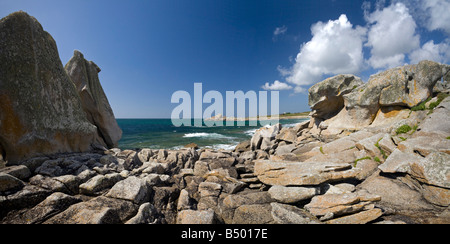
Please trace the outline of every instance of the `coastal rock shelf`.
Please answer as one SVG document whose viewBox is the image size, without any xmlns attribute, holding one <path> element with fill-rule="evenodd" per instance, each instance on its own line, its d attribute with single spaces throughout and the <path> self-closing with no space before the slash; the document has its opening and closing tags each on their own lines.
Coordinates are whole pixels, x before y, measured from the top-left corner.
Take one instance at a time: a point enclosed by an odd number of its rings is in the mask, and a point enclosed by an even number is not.
<svg viewBox="0 0 450 244">
<path fill-rule="evenodd" d="M 198 148 L 194 143 L 178 150 L 148 149 L 122 150 L 116 147 L 122 133 L 114 120 L 114 116 L 98 79 L 99 67 L 77 51 L 65 69 L 59 59 L 55 42 L 34 18 L 23 12 L 16 12 L 0 21 L 0 223 L 27 224 L 108 224 L 337 224 L 400 223 L 450 223 L 450 104 L 449 65 L 427 61 L 388 70 L 371 77 L 366 84 L 354 75 L 340 75 L 324 80 L 309 89 L 309 103 L 312 109 L 311 120 L 284 129 L 280 124 L 258 129 L 251 140 L 240 143 L 233 151 Z"/>
<path fill-rule="evenodd" d="M 450 108 L 450 97 L 445 97 L 430 115 L 419 117 L 418 113 L 430 113 L 430 111 L 411 111 L 411 118 L 424 117 L 423 121 L 405 120 L 400 124 L 415 122 L 421 123 L 414 132 L 399 133 L 398 127 L 372 128 L 339 134 L 334 139 L 311 133 L 315 129 L 301 124 L 291 128 L 282 128 L 278 125 L 275 135 L 270 136 L 270 148 L 251 150 L 250 141 L 242 143 L 233 151 L 187 148 L 177 150 L 153 149 L 121 150 L 116 148 L 92 153 L 72 153 L 33 158 L 23 161 L 20 165 L 6 167 L 0 170 L 1 188 L 0 204 L 2 223 L 104 223 L 153 224 L 168 223 L 199 224 L 273 224 L 311 223 L 338 224 L 394 223 L 450 223 L 448 208 L 450 204 L 449 175 L 449 131 L 430 132 L 435 117 L 448 116 Z M 293 137 L 283 137 L 282 133 L 290 133 Z"/>
</svg>

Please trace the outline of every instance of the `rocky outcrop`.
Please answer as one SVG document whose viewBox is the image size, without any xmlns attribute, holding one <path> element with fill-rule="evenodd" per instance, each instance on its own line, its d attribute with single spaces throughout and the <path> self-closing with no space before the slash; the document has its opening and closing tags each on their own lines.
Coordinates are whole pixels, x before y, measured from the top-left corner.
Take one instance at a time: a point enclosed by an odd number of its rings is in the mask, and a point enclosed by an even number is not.
<svg viewBox="0 0 450 244">
<path fill-rule="evenodd" d="M 4 158 L 10 162 L 16 162 L 33 156 L 63 152 L 86 151 L 91 150 L 91 144 L 97 140 L 96 127 L 90 123 L 87 119 L 77 92 L 72 82 L 66 73 L 60 60 L 55 41 L 42 27 L 36 19 L 23 12 L 16 12 L 0 20 L 0 131 L 0 146 Z"/>
<path fill-rule="evenodd" d="M 68 152 L 85 152 L 105 146 L 110 147 L 116 146 L 121 135 L 121 131 L 117 124 L 97 76 L 98 68 L 94 63 L 85 61 L 78 52 L 68 65 L 69 76 L 60 61 L 56 44 L 51 35 L 44 30 L 37 20 L 21 10 L 12 14 L 0 20 L 0 152 L 2 160 L 6 160 L 10 164 L 15 164 L 26 159 L 41 155 L 45 155 Z"/>
<path fill-rule="evenodd" d="M 334 110 L 335 116 L 323 118 L 322 114 L 333 114 L 329 108 L 333 106 L 327 106 L 323 110 L 310 100 L 310 104 L 314 110 L 313 117 L 313 121 L 318 129 L 324 130 L 325 134 L 337 134 L 345 130 L 361 130 L 377 121 L 376 126 L 385 125 L 382 120 L 386 118 L 399 117 L 386 122 L 397 121 L 406 115 L 400 111 L 412 108 L 423 102 L 432 95 L 433 88 L 437 82 L 450 71 L 450 65 L 441 64 L 430 61 L 423 61 L 416 65 L 408 65 L 388 70 L 372 76 L 367 83 L 358 87 L 353 86 L 354 89 L 346 94 L 342 95 L 343 102 L 339 102 L 342 106 Z M 342 79 L 342 76 L 337 76 L 318 83 L 310 89 L 310 97 L 315 97 L 316 87 L 329 87 L 330 93 L 335 93 L 335 80 Z M 336 98 L 332 96 L 330 98 L 324 97 L 322 103 L 332 103 Z M 377 119 L 377 117 L 383 117 L 383 119 Z"/>
<path fill-rule="evenodd" d="M 103 140 L 106 146 L 110 148 L 117 147 L 119 139 L 121 138 L 122 132 L 116 121 L 112 110 L 98 78 L 98 74 L 101 70 L 94 62 L 85 60 L 83 54 L 75 49 L 73 56 L 65 66 L 67 73 L 76 87 L 81 100 L 83 109 L 86 113 L 88 120 L 98 128 L 99 135 Z"/>
<path fill-rule="evenodd" d="M 361 79 L 352 75 L 337 75 L 339 76 L 332 77 L 322 82 L 316 84 L 312 86 L 309 90 L 309 105 L 312 110 L 312 114 L 315 118 L 326 119 L 330 118 L 336 115 L 344 106 L 344 100 L 343 96 L 351 92 L 364 84 Z"/>
</svg>

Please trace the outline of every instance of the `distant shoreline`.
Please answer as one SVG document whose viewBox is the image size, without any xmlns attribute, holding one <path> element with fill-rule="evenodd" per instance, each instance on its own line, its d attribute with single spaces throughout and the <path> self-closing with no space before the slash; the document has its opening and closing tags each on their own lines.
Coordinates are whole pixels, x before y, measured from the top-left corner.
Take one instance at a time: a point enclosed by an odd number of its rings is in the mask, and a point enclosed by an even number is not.
<svg viewBox="0 0 450 244">
<path fill-rule="evenodd" d="M 253 117 L 239 118 L 222 116 L 221 114 L 205 119 L 205 121 L 231 121 L 229 120 L 236 121 L 243 121 L 260 120 L 264 121 L 269 120 L 273 120 L 294 119 L 308 119 L 310 118 L 309 113 L 311 112 L 302 112 L 300 113 L 294 113 L 292 114 L 290 113 L 278 115 L 266 117 Z"/>
<path fill-rule="evenodd" d="M 286 119 L 309 119 L 312 117 L 308 115 L 299 115 L 295 114 L 293 115 L 282 115 L 279 117 L 263 117 L 253 118 L 255 117 L 248 118 L 250 117 L 242 118 L 232 118 L 231 120 L 237 121 L 241 121 L 260 120 L 270 120 L 277 119 L 281 120 Z M 172 118 L 117 118 L 115 119 L 124 120 L 141 120 L 152 119 L 165 120 L 169 120 Z M 204 120 L 206 121 L 227 121 L 227 118 L 217 118 L 211 117 L 213 118 L 208 118 Z M 309 112 L 306 113 L 309 114 Z"/>
</svg>

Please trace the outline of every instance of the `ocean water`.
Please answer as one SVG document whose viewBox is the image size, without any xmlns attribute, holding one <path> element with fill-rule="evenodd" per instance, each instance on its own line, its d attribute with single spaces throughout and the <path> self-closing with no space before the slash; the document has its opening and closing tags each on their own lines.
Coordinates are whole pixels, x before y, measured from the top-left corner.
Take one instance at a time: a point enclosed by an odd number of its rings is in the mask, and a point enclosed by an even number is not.
<svg viewBox="0 0 450 244">
<path fill-rule="evenodd" d="M 170 119 L 116 119 L 123 132 L 122 138 L 119 142 L 119 148 L 123 150 L 128 149 L 144 148 L 159 149 L 179 149 L 190 143 L 195 143 L 201 148 L 205 147 L 209 148 L 231 150 L 238 144 L 243 141 L 250 139 L 253 135 L 262 125 L 254 126 L 249 126 L 247 121 L 245 126 L 236 126 L 195 127 L 187 126 L 175 127 Z M 283 119 L 279 121 L 284 127 L 292 127 L 306 119 Z"/>
</svg>

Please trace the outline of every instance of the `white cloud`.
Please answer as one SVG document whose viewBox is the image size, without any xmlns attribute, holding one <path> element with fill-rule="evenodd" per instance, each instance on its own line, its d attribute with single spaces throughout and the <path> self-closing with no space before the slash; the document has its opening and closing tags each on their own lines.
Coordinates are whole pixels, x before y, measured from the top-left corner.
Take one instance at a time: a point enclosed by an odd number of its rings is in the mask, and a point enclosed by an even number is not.
<svg viewBox="0 0 450 244">
<path fill-rule="evenodd" d="M 303 86 L 307 86 L 320 81 L 323 75 L 327 74 L 331 75 L 343 73 L 357 73 L 362 69 L 364 61 L 362 48 L 366 33 L 366 29 L 358 26 L 354 28 L 347 18 L 343 13 L 337 20 L 331 20 L 326 23 L 318 22 L 312 25 L 311 30 L 313 38 L 308 42 L 303 44 L 295 60 L 295 64 L 289 69 L 278 67 L 278 69 L 283 76 L 287 76 L 286 81 L 297 86 L 294 91 L 299 92 L 305 91 Z"/>
<path fill-rule="evenodd" d="M 307 89 L 300 86 L 296 86 L 294 89 L 294 93 L 307 93 L 308 90 Z"/>
<path fill-rule="evenodd" d="M 283 34 L 285 34 L 287 31 L 287 27 L 283 25 L 282 27 L 277 27 L 274 32 L 273 35 L 276 36 Z"/>
<path fill-rule="evenodd" d="M 450 45 L 447 43 L 434 44 L 433 40 L 426 42 L 421 48 L 413 51 L 409 56 L 410 60 L 412 64 L 416 64 L 422 60 L 429 60 L 442 63 L 445 63 L 450 61 Z"/>
<path fill-rule="evenodd" d="M 367 68 L 380 69 L 386 69 L 403 65 L 408 62 L 414 64 L 426 59 L 442 63 L 450 63 L 450 38 L 435 45 L 435 41 L 429 39 L 421 46 L 419 31 L 427 30 L 431 31 L 440 30 L 450 35 L 450 0 L 391 0 L 390 5 L 386 7 L 386 0 L 378 0 L 374 2 L 364 1 L 361 7 L 367 27 L 353 26 L 344 13 L 338 19 L 325 22 L 317 22 L 311 26 L 312 40 L 302 44 L 292 66 L 288 67 L 277 66 L 277 68 L 281 76 L 285 77 L 285 81 L 290 84 L 295 85 L 293 89 L 294 93 L 306 93 L 309 86 L 322 80 L 325 75 L 347 74 L 357 74 Z M 274 30 L 274 37 L 285 32 L 281 27 Z M 363 49 L 370 51 L 369 59 L 364 60 Z M 266 82 L 265 88 L 276 87 L 276 82 L 272 85 Z M 425 29 L 417 29 L 418 24 Z M 278 82 L 287 86 L 286 83 Z"/>
<path fill-rule="evenodd" d="M 447 35 L 450 35 L 450 15 L 448 14 L 450 7 L 450 0 L 392 0 L 392 2 L 397 3 L 397 2 L 402 3 L 408 7 L 417 24 L 425 28 L 430 31 L 439 30 L 446 32 Z"/>
<path fill-rule="evenodd" d="M 371 25 L 368 34 L 368 41 L 366 45 L 371 48 L 371 57 L 367 62 L 374 68 L 390 68 L 405 64 L 405 54 L 406 54 L 420 47 L 420 36 L 416 32 L 416 24 L 409 12 L 407 7 L 402 3 L 395 3 L 381 10 L 377 10 L 368 16 L 367 15 L 367 20 Z"/>
<path fill-rule="evenodd" d="M 437 29 L 443 30 L 448 34 L 450 34 L 450 0 L 426 0 L 422 2 L 423 6 L 429 15 L 428 17 L 427 26 L 429 30 L 439 30 Z"/>
<path fill-rule="evenodd" d="M 284 26 L 278 27 L 274 30 L 272 40 L 275 42 L 278 38 L 278 36 L 283 35 L 287 32 L 287 27 L 283 25 Z"/>
<path fill-rule="evenodd" d="M 293 87 L 285 83 L 281 82 L 277 80 L 271 85 L 270 86 L 269 82 L 265 83 L 266 84 L 262 86 L 262 89 L 267 90 L 289 90 L 293 88 Z"/>
</svg>

